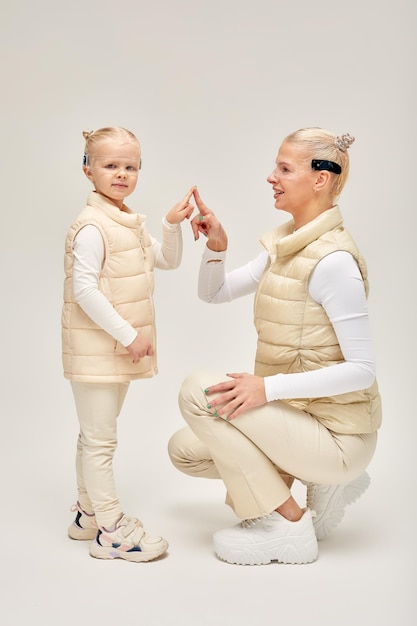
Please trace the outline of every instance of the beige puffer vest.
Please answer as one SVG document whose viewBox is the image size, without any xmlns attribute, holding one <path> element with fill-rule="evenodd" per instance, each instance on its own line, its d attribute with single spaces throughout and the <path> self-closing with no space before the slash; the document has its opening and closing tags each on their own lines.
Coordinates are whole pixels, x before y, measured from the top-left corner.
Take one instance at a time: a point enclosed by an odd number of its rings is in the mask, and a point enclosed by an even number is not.
<svg viewBox="0 0 417 626">
<path fill-rule="evenodd" d="M 64 376 L 71 380 L 81 382 L 123 382 L 135 379 L 150 377 L 157 373 L 156 356 L 142 358 L 137 364 L 132 364 L 132 358 L 126 349 L 90 319 L 75 301 L 73 295 L 73 246 L 76 235 L 85 225 L 94 225 L 101 231 L 105 249 L 105 257 L 99 281 L 99 288 L 120 315 L 155 346 L 156 336 L 152 295 L 154 286 L 153 277 L 154 259 L 149 235 L 144 227 L 145 216 L 134 213 L 125 206 L 120 210 L 95 191 L 88 196 L 87 204 L 69 230 L 65 245 L 65 267 L 64 300 L 62 315 L 62 340 Z"/>
<path fill-rule="evenodd" d="M 260 281 L 255 299 L 254 312 L 258 340 L 255 369 L 257 375 L 266 376 L 282 373 L 305 372 L 340 363 L 344 361 L 334 330 L 323 308 L 312 299 L 308 292 L 308 283 L 311 272 L 318 262 L 329 253 L 340 250 L 347 251 L 352 254 L 358 264 L 368 295 L 367 271 L 365 263 L 349 233 L 345 230 L 339 208 L 335 206 L 323 213 L 314 220 L 296 231 L 292 220 L 264 236 L 261 241 L 270 256 L 270 264 Z M 360 391 L 337 395 L 332 397 L 292 399 L 286 402 L 311 414 L 330 430 L 340 433 L 370 433 L 378 429 L 381 423 L 381 404 L 376 380 L 372 387 Z"/>
</svg>

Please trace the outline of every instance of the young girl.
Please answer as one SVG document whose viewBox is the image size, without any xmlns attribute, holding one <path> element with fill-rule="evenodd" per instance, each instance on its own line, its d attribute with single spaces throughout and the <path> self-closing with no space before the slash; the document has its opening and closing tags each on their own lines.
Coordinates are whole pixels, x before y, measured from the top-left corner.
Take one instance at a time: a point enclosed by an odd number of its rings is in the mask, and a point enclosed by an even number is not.
<svg viewBox="0 0 417 626">
<path fill-rule="evenodd" d="M 153 268 L 174 269 L 179 266 L 182 254 L 181 222 L 191 216 L 194 208 L 190 202 L 193 189 L 170 210 L 163 221 L 163 239 L 161 244 L 150 236 L 145 228 L 145 217 L 130 210 L 123 202 L 135 189 L 141 164 L 140 144 L 134 134 L 124 128 L 110 127 L 83 133 L 85 144 L 83 171 L 94 187 L 87 200 L 87 204 L 68 231 L 65 247 L 65 275 L 62 336 L 64 376 L 71 381 L 80 427 L 76 458 L 78 501 L 72 510 L 77 512 L 75 520 L 67 532 L 72 539 L 85 540 L 94 539 L 90 546 L 90 553 L 93 557 L 107 559 L 119 558 L 137 562 L 153 560 L 167 551 L 168 543 L 163 537 L 149 535 L 144 529 L 140 520 L 123 514 L 115 487 L 112 464 L 117 442 L 117 420 L 131 380 L 152 377 L 157 373 L 153 299 Z"/>
</svg>

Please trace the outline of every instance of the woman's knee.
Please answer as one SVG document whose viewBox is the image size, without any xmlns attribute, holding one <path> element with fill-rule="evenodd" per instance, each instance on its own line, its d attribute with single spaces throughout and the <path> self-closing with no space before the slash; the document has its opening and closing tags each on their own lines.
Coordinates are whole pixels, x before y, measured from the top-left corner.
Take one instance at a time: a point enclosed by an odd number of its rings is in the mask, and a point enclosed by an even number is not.
<svg viewBox="0 0 417 626">
<path fill-rule="evenodd" d="M 190 428 L 186 426 L 172 435 L 168 442 L 168 453 L 171 461 L 175 468 L 184 473 L 191 476 L 210 478 L 219 478 L 218 472 L 211 457 L 210 451 L 204 443 L 199 440 Z"/>
<path fill-rule="evenodd" d="M 169 439 L 167 448 L 169 457 L 174 466 L 179 470 L 183 462 L 185 455 L 185 451 L 186 445 L 185 437 L 186 431 L 189 431 L 188 427 L 185 427 L 180 430 L 174 433 Z"/>
<path fill-rule="evenodd" d="M 209 370 L 197 370 L 189 375 L 183 382 L 180 388 L 179 395 L 179 403 L 182 410 L 187 406 L 197 406 L 206 408 L 207 400 L 205 390 L 212 385 L 219 383 L 226 379 L 226 376 Z"/>
</svg>

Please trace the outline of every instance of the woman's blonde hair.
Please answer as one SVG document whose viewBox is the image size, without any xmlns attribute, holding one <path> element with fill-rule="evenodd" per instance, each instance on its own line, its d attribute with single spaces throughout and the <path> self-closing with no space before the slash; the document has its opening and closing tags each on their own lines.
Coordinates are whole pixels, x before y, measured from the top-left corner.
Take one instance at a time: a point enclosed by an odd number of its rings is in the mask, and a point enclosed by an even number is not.
<svg viewBox="0 0 417 626">
<path fill-rule="evenodd" d="M 340 136 L 335 135 L 329 131 L 318 127 L 303 128 L 296 131 L 287 136 L 284 141 L 295 145 L 299 147 L 311 167 L 311 161 L 314 159 L 330 161 L 337 164 L 341 167 L 341 174 L 333 174 L 334 182 L 333 180 L 332 192 L 335 198 L 340 195 L 348 177 L 349 171 L 349 161 L 348 148 L 356 139 L 347 133 Z"/>
<path fill-rule="evenodd" d="M 95 145 L 101 141 L 112 139 L 123 139 L 137 143 L 140 151 L 140 144 L 136 136 L 130 131 L 122 127 L 104 127 L 95 131 L 91 130 L 84 130 L 82 134 L 85 140 L 84 157 L 83 165 L 88 165 L 89 161 L 89 156 L 93 154 Z"/>
</svg>

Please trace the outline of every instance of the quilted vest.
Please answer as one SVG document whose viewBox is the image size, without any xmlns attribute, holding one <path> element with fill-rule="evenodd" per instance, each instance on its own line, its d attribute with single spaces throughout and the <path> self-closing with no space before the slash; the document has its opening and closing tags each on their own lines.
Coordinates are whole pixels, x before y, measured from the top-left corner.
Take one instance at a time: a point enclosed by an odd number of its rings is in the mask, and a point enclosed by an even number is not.
<svg viewBox="0 0 417 626">
<path fill-rule="evenodd" d="M 145 216 L 134 213 L 125 205 L 121 211 L 95 191 L 88 196 L 87 204 L 68 231 L 65 244 L 64 266 L 65 270 L 64 299 L 62 314 L 62 355 L 65 378 L 80 382 L 121 382 L 150 377 L 157 373 L 156 355 L 144 357 L 136 364 L 132 364 L 132 358 L 126 349 L 110 335 L 92 321 L 75 301 L 73 294 L 73 246 L 76 235 L 85 225 L 93 225 L 99 229 L 104 242 L 105 256 L 99 280 L 99 288 L 119 314 L 155 346 L 156 336 L 153 299 L 154 280 L 153 276 L 154 262 L 151 239 L 144 226 Z"/>
<path fill-rule="evenodd" d="M 341 363 L 344 359 L 332 325 L 322 306 L 315 302 L 308 292 L 309 277 L 316 264 L 325 256 L 335 251 L 342 250 L 352 254 L 358 265 L 368 294 L 367 267 L 349 233 L 345 230 L 339 207 L 334 206 L 295 232 L 292 220 L 265 235 L 261 240 L 270 257 L 270 264 L 261 278 L 255 298 L 254 309 L 255 325 L 258 335 L 255 369 L 255 374 L 263 376 L 285 373 L 305 372 Z M 376 380 L 370 388 L 329 397 L 291 399 L 286 402 L 312 415 L 330 430 L 339 433 L 370 433 L 378 429 L 381 423 L 381 403 Z"/>
</svg>

